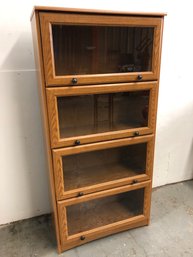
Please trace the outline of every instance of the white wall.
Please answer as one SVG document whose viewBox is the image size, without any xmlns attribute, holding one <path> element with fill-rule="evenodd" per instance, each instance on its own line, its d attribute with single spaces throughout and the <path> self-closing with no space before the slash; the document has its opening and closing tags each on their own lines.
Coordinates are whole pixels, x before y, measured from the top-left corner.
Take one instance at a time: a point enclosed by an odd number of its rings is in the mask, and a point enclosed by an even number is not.
<svg viewBox="0 0 193 257">
<path fill-rule="evenodd" d="M 8 0 L 1 2 L 0 17 L 0 132 L 0 224 L 22 219 L 49 212 L 47 169 L 45 162 L 40 114 L 32 44 L 31 30 L 29 18 L 33 5 L 47 5 L 49 1 L 13 1 Z M 129 11 L 147 11 L 168 12 L 165 22 L 159 102 L 158 114 L 156 147 L 154 173 L 154 186 L 157 186 L 193 178 L 193 106 L 192 73 L 193 47 L 191 1 L 184 0 L 183 5 L 180 0 L 173 1 L 153 0 L 147 1 L 143 0 L 111 1 L 100 0 L 93 2 L 88 0 L 82 1 L 69 0 L 65 1 L 50 1 L 49 5 L 84 8 L 111 9 Z"/>
</svg>

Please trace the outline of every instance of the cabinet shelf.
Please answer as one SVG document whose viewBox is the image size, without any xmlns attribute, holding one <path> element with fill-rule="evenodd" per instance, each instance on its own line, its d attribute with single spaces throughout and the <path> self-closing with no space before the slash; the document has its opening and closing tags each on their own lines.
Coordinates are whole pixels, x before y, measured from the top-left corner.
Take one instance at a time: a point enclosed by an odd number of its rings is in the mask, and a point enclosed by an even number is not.
<svg viewBox="0 0 193 257">
<path fill-rule="evenodd" d="M 55 172 L 54 172 L 57 188 L 57 193 L 58 199 L 63 199 L 67 197 L 72 193 L 74 194 L 76 190 L 87 192 L 88 188 L 92 191 L 97 191 L 104 187 L 104 183 L 108 183 L 107 187 L 121 183 L 123 184 L 130 183 L 137 176 L 144 175 L 143 178 L 148 178 L 150 162 L 149 159 L 150 149 L 152 138 L 148 136 L 142 139 L 128 141 L 126 146 L 124 140 L 119 140 L 119 146 L 115 147 L 111 144 L 116 144 L 116 141 L 105 142 L 102 144 L 93 144 L 89 146 L 85 146 L 84 150 L 80 150 L 80 154 L 75 152 L 82 147 L 72 149 L 68 148 L 59 150 L 54 150 L 54 158 Z"/>
<path fill-rule="evenodd" d="M 152 153 L 152 145 L 154 137 L 151 135 L 133 138 L 114 140 L 106 142 L 103 142 L 67 148 L 53 150 L 54 170 L 54 174 L 56 186 L 57 199 L 60 200 L 67 199 L 70 197 L 78 196 L 80 192 L 84 194 L 88 194 L 106 189 L 123 185 L 130 184 L 135 180 L 140 182 L 151 178 L 151 173 L 152 161 L 151 157 Z"/>
<path fill-rule="evenodd" d="M 98 165 L 94 166 L 91 168 L 77 169 L 73 171 L 66 171 L 65 174 L 65 189 L 66 191 L 89 186 L 117 180 L 125 178 L 131 178 L 145 173 L 145 170 L 141 167 L 139 165 L 133 168 L 129 168 L 128 166 L 124 166 L 120 164 L 107 164 L 103 166 L 104 167 Z"/>
</svg>

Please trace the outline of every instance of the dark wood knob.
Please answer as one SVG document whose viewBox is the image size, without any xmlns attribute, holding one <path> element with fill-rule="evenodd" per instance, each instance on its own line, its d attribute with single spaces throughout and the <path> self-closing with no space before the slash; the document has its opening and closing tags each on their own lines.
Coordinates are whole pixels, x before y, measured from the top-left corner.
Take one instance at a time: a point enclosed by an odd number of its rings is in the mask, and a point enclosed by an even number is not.
<svg viewBox="0 0 193 257">
<path fill-rule="evenodd" d="M 136 131 L 132 134 L 135 136 L 139 136 L 140 135 L 139 131 Z"/>
<path fill-rule="evenodd" d="M 77 84 L 78 81 L 77 78 L 72 78 L 71 82 L 73 83 L 71 84 Z"/>
<path fill-rule="evenodd" d="M 75 140 L 74 144 L 75 142 L 75 145 L 80 145 L 80 140 Z"/>
<path fill-rule="evenodd" d="M 84 241 L 82 240 L 85 240 L 85 236 L 81 236 L 80 239 L 80 240 Z"/>
<path fill-rule="evenodd" d="M 138 183 L 138 180 L 134 179 L 131 184 L 135 184 Z"/>
<path fill-rule="evenodd" d="M 143 76 L 139 74 L 137 77 L 138 80 L 142 80 Z"/>
<path fill-rule="evenodd" d="M 84 193 L 83 192 L 79 192 L 77 196 L 79 197 L 84 195 Z"/>
</svg>

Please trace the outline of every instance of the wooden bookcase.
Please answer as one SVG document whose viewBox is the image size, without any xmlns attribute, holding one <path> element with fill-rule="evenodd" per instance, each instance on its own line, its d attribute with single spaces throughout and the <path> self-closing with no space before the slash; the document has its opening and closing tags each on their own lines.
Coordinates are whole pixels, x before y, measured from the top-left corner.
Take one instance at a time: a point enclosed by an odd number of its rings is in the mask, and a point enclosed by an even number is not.
<svg viewBox="0 0 193 257">
<path fill-rule="evenodd" d="M 46 7 L 35 7 L 31 16 L 32 30 L 37 71 L 46 149 L 48 160 L 51 195 L 55 225 L 58 248 L 59 253 L 63 251 L 101 237 L 139 226 L 148 225 L 150 217 L 150 209 L 157 106 L 160 66 L 161 48 L 164 13 L 131 13 Z"/>
</svg>

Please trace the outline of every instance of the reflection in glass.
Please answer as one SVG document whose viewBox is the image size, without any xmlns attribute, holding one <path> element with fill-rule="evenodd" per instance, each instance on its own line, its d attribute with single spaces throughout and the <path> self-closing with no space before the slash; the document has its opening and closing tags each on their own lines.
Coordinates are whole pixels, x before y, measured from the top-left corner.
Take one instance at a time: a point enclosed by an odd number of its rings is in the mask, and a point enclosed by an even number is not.
<svg viewBox="0 0 193 257">
<path fill-rule="evenodd" d="M 111 131 L 123 130 L 133 128 L 145 127 L 148 126 L 148 120 L 149 98 L 150 93 L 148 89 L 147 91 L 126 92 L 106 94 L 75 96 L 61 97 L 57 97 L 59 121 L 60 138 L 66 138 L 70 137 L 87 135 Z"/>
<path fill-rule="evenodd" d="M 53 48 L 55 64 L 55 73 L 59 76 L 64 75 L 87 74 L 121 73 L 124 72 L 134 72 L 151 71 L 152 67 L 152 60 L 153 40 L 154 28 L 150 27 L 126 27 L 98 26 L 64 25 L 52 25 L 53 43 Z"/>
<path fill-rule="evenodd" d="M 144 188 L 136 190 L 118 194 L 116 195 L 105 197 L 77 204 L 66 207 L 67 212 L 68 234 L 71 235 L 79 233 L 110 224 L 123 220 L 125 220 L 141 214 L 143 214 L 144 194 Z"/>
<path fill-rule="evenodd" d="M 146 163 L 147 143 L 140 143 L 142 144 L 131 145 L 108 149 L 88 152 L 63 156 L 62 158 L 64 177 L 64 185 L 65 191 L 71 190 L 75 189 L 107 182 L 125 178 L 130 178 L 142 174 L 146 174 Z"/>
</svg>

